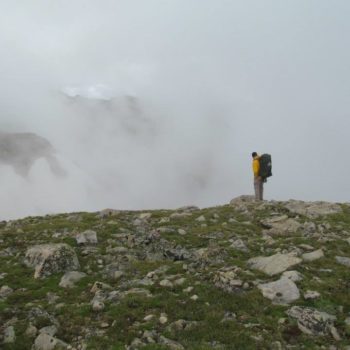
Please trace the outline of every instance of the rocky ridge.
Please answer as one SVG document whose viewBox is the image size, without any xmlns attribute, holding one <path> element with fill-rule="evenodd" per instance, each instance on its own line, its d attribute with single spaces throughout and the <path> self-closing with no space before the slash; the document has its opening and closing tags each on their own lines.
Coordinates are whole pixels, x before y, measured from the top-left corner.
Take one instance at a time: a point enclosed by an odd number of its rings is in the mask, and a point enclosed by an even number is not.
<svg viewBox="0 0 350 350">
<path fill-rule="evenodd" d="M 62 349 L 276 349 L 350 349 L 350 205 L 321 202 L 275 201 L 256 202 L 249 196 L 242 196 L 232 200 L 229 205 L 203 209 L 192 206 L 172 210 L 138 211 L 123 211 L 108 209 L 95 213 L 76 213 L 33 217 L 0 223 L 0 349 L 26 349 L 39 350 Z"/>
</svg>

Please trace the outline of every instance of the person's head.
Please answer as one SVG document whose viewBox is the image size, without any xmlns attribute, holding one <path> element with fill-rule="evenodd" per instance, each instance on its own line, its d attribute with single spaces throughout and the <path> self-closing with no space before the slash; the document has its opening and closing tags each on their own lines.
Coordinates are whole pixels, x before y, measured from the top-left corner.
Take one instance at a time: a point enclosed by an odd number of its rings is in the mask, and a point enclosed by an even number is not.
<svg viewBox="0 0 350 350">
<path fill-rule="evenodd" d="M 257 152 L 253 152 L 252 155 L 253 158 L 257 157 Z"/>
</svg>

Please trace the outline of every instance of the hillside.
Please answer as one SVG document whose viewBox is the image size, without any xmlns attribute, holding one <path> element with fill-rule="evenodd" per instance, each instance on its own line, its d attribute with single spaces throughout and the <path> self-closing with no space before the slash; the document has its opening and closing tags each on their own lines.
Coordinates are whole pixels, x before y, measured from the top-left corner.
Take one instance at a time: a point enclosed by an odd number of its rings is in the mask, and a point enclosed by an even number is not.
<svg viewBox="0 0 350 350">
<path fill-rule="evenodd" d="M 233 199 L 230 204 L 211 208 L 184 207 L 177 210 L 133 211 L 105 210 L 94 213 L 76 213 L 33 217 L 0 223 L 0 349 L 11 349 L 221 349 L 350 349 L 350 205 L 319 202 L 310 203 L 298 201 L 279 202 L 275 201 L 255 203 L 248 195 Z"/>
</svg>

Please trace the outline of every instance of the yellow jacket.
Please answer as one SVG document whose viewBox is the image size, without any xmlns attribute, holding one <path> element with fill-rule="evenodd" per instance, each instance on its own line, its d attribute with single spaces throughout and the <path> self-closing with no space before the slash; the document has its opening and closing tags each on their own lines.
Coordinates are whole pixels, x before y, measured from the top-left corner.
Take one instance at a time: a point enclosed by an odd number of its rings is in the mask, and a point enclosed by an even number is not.
<svg viewBox="0 0 350 350">
<path fill-rule="evenodd" d="M 255 156 L 257 157 L 254 157 L 252 164 L 253 174 L 254 172 L 254 177 L 258 177 L 259 176 L 260 164 L 259 160 L 260 156 Z"/>
</svg>

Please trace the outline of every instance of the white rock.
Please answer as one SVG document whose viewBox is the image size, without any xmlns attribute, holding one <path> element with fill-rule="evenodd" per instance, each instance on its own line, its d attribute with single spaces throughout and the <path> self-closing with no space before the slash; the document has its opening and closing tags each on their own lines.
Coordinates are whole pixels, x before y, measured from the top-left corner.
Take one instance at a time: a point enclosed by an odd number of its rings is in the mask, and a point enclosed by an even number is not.
<svg viewBox="0 0 350 350">
<path fill-rule="evenodd" d="M 338 263 L 347 267 L 350 267 L 350 258 L 346 257 L 336 256 L 336 260 Z"/>
<path fill-rule="evenodd" d="M 76 240 L 79 245 L 82 244 L 96 244 L 98 243 L 97 234 L 95 231 L 91 230 L 87 230 L 81 233 L 76 236 Z"/>
<path fill-rule="evenodd" d="M 185 235 L 188 233 L 183 229 L 178 229 L 178 233 L 181 235 Z"/>
<path fill-rule="evenodd" d="M 153 319 L 154 319 L 155 315 L 151 314 L 146 316 L 145 316 L 143 320 L 147 322 Z"/>
<path fill-rule="evenodd" d="M 206 220 L 206 218 L 202 215 L 198 217 L 195 219 L 195 220 L 199 222 L 205 222 Z"/>
<path fill-rule="evenodd" d="M 0 288 L 0 299 L 2 298 L 6 298 L 8 296 L 13 293 L 13 289 L 6 285 Z"/>
<path fill-rule="evenodd" d="M 139 219 L 143 220 L 147 220 L 151 218 L 152 217 L 152 213 L 142 213 L 139 215 Z"/>
<path fill-rule="evenodd" d="M 67 344 L 62 341 L 47 334 L 41 332 L 35 340 L 34 344 L 32 348 L 34 350 L 53 350 L 57 348 L 67 348 L 69 344 Z"/>
<path fill-rule="evenodd" d="M 160 323 L 163 324 L 167 323 L 168 322 L 168 318 L 166 314 L 165 313 L 161 313 L 159 320 Z"/>
<path fill-rule="evenodd" d="M 105 309 L 105 305 L 102 301 L 98 300 L 96 300 L 92 302 L 92 310 L 96 312 L 99 312 L 104 310 Z"/>
<path fill-rule="evenodd" d="M 6 344 L 11 344 L 15 342 L 16 341 L 16 337 L 14 327 L 12 326 L 8 326 L 4 331 L 3 343 Z"/>
<path fill-rule="evenodd" d="M 164 287 L 171 288 L 173 287 L 173 283 L 167 279 L 163 279 L 165 280 L 162 280 L 159 282 L 160 286 Z"/>
<path fill-rule="evenodd" d="M 194 301 L 198 300 L 199 296 L 198 298 L 198 295 L 193 295 L 193 297 L 192 295 L 190 299 Z"/>
<path fill-rule="evenodd" d="M 314 261 L 323 257 L 324 257 L 324 254 L 322 249 L 318 249 L 318 250 L 308 253 L 304 253 L 302 256 L 303 261 L 310 262 Z"/>
<path fill-rule="evenodd" d="M 312 291 L 308 290 L 304 293 L 304 299 L 309 300 L 315 299 L 320 297 L 320 293 L 316 291 Z"/>
<path fill-rule="evenodd" d="M 303 277 L 301 273 L 297 271 L 293 270 L 291 271 L 287 271 L 283 272 L 282 276 L 288 278 L 294 282 L 297 282 L 303 279 Z"/>
<path fill-rule="evenodd" d="M 278 274 L 286 270 L 291 267 L 301 263 L 303 260 L 297 257 L 292 253 L 284 254 L 278 253 L 272 256 L 264 257 L 259 257 L 253 258 L 248 260 L 248 265 L 250 268 L 259 270 L 271 276 Z"/>
<path fill-rule="evenodd" d="M 86 274 L 82 272 L 74 271 L 71 271 L 67 272 L 63 275 L 59 284 L 60 287 L 65 288 L 70 288 L 74 287 L 74 284 L 79 281 L 86 276 Z"/>
<path fill-rule="evenodd" d="M 73 248 L 66 244 L 46 244 L 34 246 L 28 249 L 25 256 L 24 262 L 26 266 L 35 268 L 34 278 L 39 278 L 48 276 L 54 273 L 78 270 L 80 266 L 77 256 Z"/>
<path fill-rule="evenodd" d="M 297 287 L 293 281 L 285 277 L 281 277 L 281 279 L 277 281 L 258 285 L 258 287 L 262 292 L 263 296 L 271 300 L 273 304 L 280 305 L 286 305 L 291 303 L 299 299 L 300 295 L 299 291 Z"/>
</svg>

